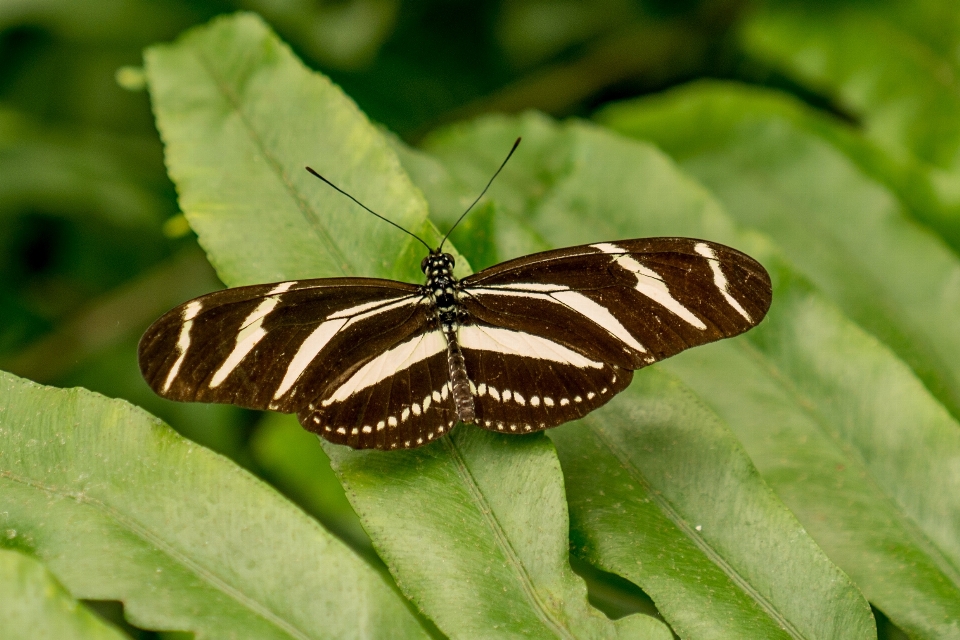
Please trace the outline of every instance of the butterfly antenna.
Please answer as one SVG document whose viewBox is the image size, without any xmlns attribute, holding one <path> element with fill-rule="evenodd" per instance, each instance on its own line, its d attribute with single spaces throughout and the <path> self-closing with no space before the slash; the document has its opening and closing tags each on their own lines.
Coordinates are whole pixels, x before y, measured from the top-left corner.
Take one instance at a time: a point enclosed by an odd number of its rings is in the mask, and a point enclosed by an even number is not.
<svg viewBox="0 0 960 640">
<path fill-rule="evenodd" d="M 324 182 L 338 192 L 347 197 L 368 212 L 401 230 L 418 240 L 426 247 L 428 251 L 432 251 L 431 247 L 420 237 L 388 219 L 375 212 L 355 198 L 355 197 L 341 189 L 310 167 L 305 167 L 307 171 Z"/>
<path fill-rule="evenodd" d="M 502 170 L 517 148 L 521 141 L 519 136 L 515 141 L 510 151 L 500 166 L 490 179 L 487 184 L 479 195 L 457 220 L 444 237 L 437 251 L 439 252 L 445 242 L 456 227 L 485 194 L 494 180 Z"/>
</svg>

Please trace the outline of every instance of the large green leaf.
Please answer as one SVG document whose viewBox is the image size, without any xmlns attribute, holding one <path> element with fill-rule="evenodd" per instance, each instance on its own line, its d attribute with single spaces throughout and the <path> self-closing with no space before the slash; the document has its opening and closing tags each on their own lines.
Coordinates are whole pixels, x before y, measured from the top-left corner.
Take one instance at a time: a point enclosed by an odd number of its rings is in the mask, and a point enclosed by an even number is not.
<svg viewBox="0 0 960 640">
<path fill-rule="evenodd" d="M 182 207 L 225 282 L 232 285 L 281 279 L 332 276 L 347 273 L 383 276 L 413 273 L 424 252 L 393 228 L 367 214 L 301 170 L 307 161 L 366 203 L 401 224 L 438 238 L 426 221 L 426 204 L 403 172 L 388 142 L 340 91 L 321 76 L 309 72 L 257 18 L 240 14 L 191 32 L 174 45 L 154 48 L 147 53 L 147 73 L 161 132 L 167 144 L 167 162 L 180 194 Z M 332 445 L 325 446 L 369 535 L 406 594 L 450 637 L 525 634 L 535 637 L 612 637 L 621 632 L 637 637 L 668 637 L 667 628 L 649 616 L 630 616 L 614 624 L 587 604 L 585 585 L 570 569 L 567 556 L 568 526 L 560 467 L 547 439 L 497 436 L 462 426 L 457 433 L 421 450 L 406 452 L 358 452 Z"/>
<path fill-rule="evenodd" d="M 730 430 L 683 385 L 655 368 L 638 373 L 635 383 L 617 400 L 579 423 L 550 432 L 560 454 L 567 482 L 575 544 L 590 562 L 644 586 L 681 638 L 835 638 L 872 637 L 874 630 L 859 593 L 845 581 L 795 519 L 762 480 Z"/>
<path fill-rule="evenodd" d="M 960 548 L 960 490 L 956 461 L 960 459 L 960 427 L 896 356 L 852 323 L 763 244 L 737 235 L 715 236 L 720 209 L 706 194 L 688 185 L 689 193 L 699 193 L 700 206 L 683 211 L 668 204 L 664 191 L 680 182 L 661 167 L 670 165 L 645 144 L 633 144 L 583 125 L 551 126 L 539 118 L 491 119 L 435 137 L 431 150 L 466 184 L 489 172 L 495 161 L 467 150 L 498 147 L 522 132 L 534 156 L 547 151 L 559 171 L 542 170 L 538 188 L 522 189 L 504 182 L 495 193 L 503 215 L 514 215 L 545 236 L 565 234 L 579 242 L 662 234 L 684 235 L 722 240 L 750 251 L 770 268 L 776 285 L 771 316 L 745 337 L 692 350 L 661 364 L 696 391 L 739 437 L 764 477 L 833 560 L 852 576 L 870 600 L 913 636 L 925 638 L 957 637 L 960 626 Z M 551 228 L 554 210 L 581 210 L 580 227 Z"/>
<path fill-rule="evenodd" d="M 270 413 L 262 419 L 250 442 L 251 452 L 259 468 L 271 483 L 365 557 L 378 562 L 369 539 L 344 493 L 342 486 L 330 466 L 330 461 L 315 435 L 303 429 L 294 416 Z"/>
<path fill-rule="evenodd" d="M 609 107 L 600 117 L 607 125 L 632 136 L 656 141 L 716 194 L 739 223 L 761 229 L 775 239 L 792 262 L 851 317 L 884 341 L 909 363 L 937 397 L 960 417 L 960 335 L 955 326 L 960 313 L 960 259 L 933 234 L 905 216 L 897 197 L 862 172 L 855 163 L 813 131 L 795 105 L 785 98 L 732 85 L 707 83 L 688 86 L 649 102 L 642 101 Z"/>
<path fill-rule="evenodd" d="M 251 14 L 213 20 L 210 26 L 190 30 L 176 45 L 151 47 L 146 53 L 148 80 L 170 174 L 178 188 L 180 205 L 222 279 L 230 285 L 321 276 L 407 273 L 420 262 L 411 253 L 403 265 L 398 258 L 416 241 L 369 215 L 305 171 L 308 164 L 373 209 L 408 229 L 419 231 L 426 218 L 426 204 L 400 168 L 386 141 L 342 91 L 321 75 L 310 75 L 299 60 Z"/>
<path fill-rule="evenodd" d="M 127 636 L 100 619 L 71 597 L 50 573 L 35 559 L 16 551 L 0 549 L 0 619 L 4 620 L 0 636 L 12 640 L 19 638 L 54 638 L 66 640 L 121 640 Z"/>
<path fill-rule="evenodd" d="M 872 602 L 913 638 L 960 638 L 960 471 L 960 427 L 930 395 L 905 365 L 799 282 L 777 290 L 777 303 L 768 320 L 744 341 L 697 350 L 664 364 L 693 387 L 734 429 L 765 478 L 826 552 L 852 577 Z"/>
<path fill-rule="evenodd" d="M 741 448 L 719 420 L 663 375 L 644 371 L 633 387 L 580 425 L 561 428 L 554 437 L 566 470 L 575 541 L 585 545 L 589 561 L 641 584 L 682 637 L 701 638 L 748 637 L 871 637 L 875 632 L 869 610 L 856 588 L 823 554 L 761 480 Z M 458 184 L 481 185 L 499 161 L 495 153 L 520 134 L 524 141 L 494 193 L 497 221 L 519 233 L 504 243 L 494 234 L 500 260 L 545 243 L 560 245 L 646 235 L 687 235 L 719 239 L 742 248 L 763 250 L 763 240 L 740 235 L 713 199 L 656 150 L 579 123 L 559 126 L 542 117 L 531 115 L 520 118 L 492 117 L 433 135 L 427 147 L 441 162 L 410 152 L 403 155 L 408 169 L 432 201 L 448 209 L 449 194 Z M 518 244 L 518 236 L 529 244 L 526 249 Z"/>
<path fill-rule="evenodd" d="M 616 627 L 586 603 L 586 587 L 569 567 L 567 510 L 561 473 L 554 449 L 543 435 L 523 439 L 462 427 L 434 445 L 410 452 L 370 452 L 363 456 L 342 447 L 326 447 L 363 522 L 401 587 L 450 635 L 469 638 L 490 634 L 505 637 L 523 634 L 546 638 L 626 637 L 670 637 L 665 628 L 653 619 L 639 614 L 619 620 Z"/>
<path fill-rule="evenodd" d="M 220 456 L 186 441 L 158 420 L 123 401 L 108 399 L 83 389 L 62 390 L 41 386 L 0 372 L 0 531 L 0 545 L 24 550 L 41 559 L 76 598 L 124 601 L 127 618 L 141 628 L 195 632 L 197 637 L 278 638 L 423 637 L 422 629 L 377 573 L 319 525 L 259 481 Z"/>
<path fill-rule="evenodd" d="M 955 52 L 960 38 L 960 17 L 953 2 L 938 0 L 913 0 L 870 3 L 819 3 L 805 7 L 796 3 L 776 3 L 752 15 L 743 25 L 741 43 L 748 55 L 788 76 L 811 91 L 828 96 L 861 123 L 864 134 L 886 150 L 894 164 L 911 179 L 900 181 L 904 192 L 922 196 L 930 210 L 916 212 L 919 218 L 932 224 L 960 251 L 960 95 L 955 88 L 960 66 Z"/>
</svg>

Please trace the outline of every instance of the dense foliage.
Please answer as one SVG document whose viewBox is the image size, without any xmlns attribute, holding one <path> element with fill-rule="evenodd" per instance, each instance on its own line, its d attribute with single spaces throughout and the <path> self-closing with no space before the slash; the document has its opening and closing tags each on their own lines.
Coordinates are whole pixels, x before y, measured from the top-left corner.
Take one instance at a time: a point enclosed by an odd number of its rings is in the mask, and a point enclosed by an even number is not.
<svg viewBox="0 0 960 640">
<path fill-rule="evenodd" d="M 960 7 L 948 0 L 793 2 L 580 0 L 271 2 L 267 1 L 27 0 L 0 5 L 0 458 L 0 637 L 119 638 L 563 637 L 568 638 L 960 638 L 960 41 Z M 136 342 L 148 322 L 177 303 L 221 286 L 348 274 L 418 280 L 422 248 L 305 174 L 309 163 L 381 213 L 430 239 L 449 227 L 486 181 L 518 134 L 525 141 L 482 205 L 452 236 L 464 272 L 544 248 L 619 238 L 666 235 L 703 237 L 741 248 L 765 263 L 775 283 L 769 318 L 745 336 L 692 351 L 638 373 L 631 388 L 588 418 L 533 437 L 500 436 L 467 426 L 421 450 L 361 453 L 318 441 L 289 416 L 166 402 L 149 391 L 136 370 Z"/>
</svg>

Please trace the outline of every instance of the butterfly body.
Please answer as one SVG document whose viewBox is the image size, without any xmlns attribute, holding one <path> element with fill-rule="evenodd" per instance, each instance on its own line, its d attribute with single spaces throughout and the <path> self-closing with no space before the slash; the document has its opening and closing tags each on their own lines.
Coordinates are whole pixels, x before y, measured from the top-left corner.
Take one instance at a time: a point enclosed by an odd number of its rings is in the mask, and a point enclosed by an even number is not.
<svg viewBox="0 0 960 640">
<path fill-rule="evenodd" d="M 770 278 L 761 265 L 745 254 L 720 244 L 688 238 L 649 238 L 590 244 L 534 254 L 496 265 L 460 280 L 453 276 L 453 256 L 432 250 L 421 265 L 426 281 L 423 286 L 366 277 L 292 281 L 230 289 L 194 299 L 167 313 L 149 328 L 140 343 L 139 359 L 144 378 L 159 395 L 176 400 L 231 403 L 246 407 L 296 413 L 303 426 L 331 441 L 359 448 L 395 449 L 419 447 L 443 436 L 461 421 L 501 433 L 531 433 L 581 417 L 604 404 L 629 385 L 633 371 L 697 345 L 742 333 L 761 321 L 771 302 Z"/>
<path fill-rule="evenodd" d="M 453 255 L 437 252 L 430 253 L 422 262 L 421 268 L 428 280 L 422 291 L 430 299 L 432 306 L 431 319 L 442 333 L 447 345 L 447 360 L 452 394 L 459 419 L 464 422 L 471 423 L 475 421 L 475 410 L 464 358 L 459 346 L 458 337 L 459 329 L 462 322 L 469 322 L 469 316 L 465 311 L 459 299 L 460 284 L 453 274 L 454 260 Z"/>
</svg>

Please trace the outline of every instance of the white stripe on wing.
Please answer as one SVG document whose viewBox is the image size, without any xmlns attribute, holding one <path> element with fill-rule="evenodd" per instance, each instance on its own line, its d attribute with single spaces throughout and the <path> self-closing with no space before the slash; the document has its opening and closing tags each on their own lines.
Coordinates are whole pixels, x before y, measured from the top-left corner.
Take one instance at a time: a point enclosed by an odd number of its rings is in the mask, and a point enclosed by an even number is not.
<svg viewBox="0 0 960 640">
<path fill-rule="evenodd" d="M 365 303 L 349 309 L 342 310 L 331 315 L 306 338 L 291 361 L 283 378 L 273 397 L 275 401 L 287 393 L 308 367 L 334 336 L 349 325 L 404 306 L 418 304 L 419 299 L 413 296 L 405 296 L 401 299 L 391 302 L 378 301 L 379 307 L 372 303 Z"/>
</svg>

